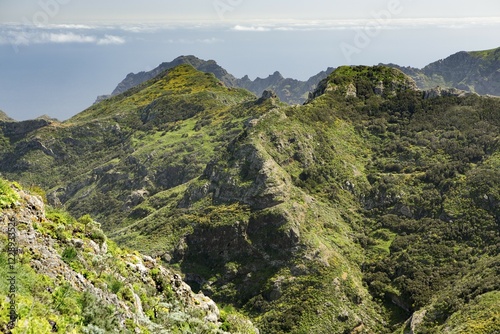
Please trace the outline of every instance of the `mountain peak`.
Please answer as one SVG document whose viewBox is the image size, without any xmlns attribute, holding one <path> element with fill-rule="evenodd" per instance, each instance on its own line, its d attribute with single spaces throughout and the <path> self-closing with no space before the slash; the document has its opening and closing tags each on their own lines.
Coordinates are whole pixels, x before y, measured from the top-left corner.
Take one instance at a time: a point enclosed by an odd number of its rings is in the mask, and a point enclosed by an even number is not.
<svg viewBox="0 0 500 334">
<path fill-rule="evenodd" d="M 315 91 L 310 94 L 309 101 L 329 91 L 333 91 L 348 97 L 368 97 L 372 95 L 385 95 L 383 96 L 393 95 L 400 91 L 411 90 L 416 90 L 417 87 L 413 79 L 412 79 L 399 70 L 384 66 L 341 66 L 332 72 L 326 79 L 322 80 Z"/>
<path fill-rule="evenodd" d="M 169 62 L 164 62 L 154 69 L 145 73 L 144 71 L 137 73 L 129 73 L 124 80 L 121 81 L 112 93 L 111 96 L 115 96 L 124 92 L 148 80 L 152 79 L 167 70 L 183 64 L 187 64 L 203 72 L 212 73 L 227 86 L 234 86 L 234 82 L 236 79 L 224 69 L 217 64 L 214 60 L 205 61 L 193 55 L 182 55 Z"/>
<path fill-rule="evenodd" d="M 327 77 L 334 69 L 330 67 L 313 76 L 306 81 L 301 81 L 284 77 L 278 70 L 264 78 L 258 78 L 251 80 L 247 74 L 239 80 L 229 73 L 214 60 L 204 60 L 192 55 L 182 55 L 169 62 L 163 62 L 156 68 L 148 72 L 130 73 L 120 82 L 111 95 L 102 95 L 97 98 L 95 103 L 124 92 L 146 81 L 151 79 L 169 69 L 182 64 L 188 64 L 200 71 L 213 74 L 228 87 L 235 87 L 247 89 L 258 96 L 265 90 L 272 89 L 280 99 L 282 101 L 289 104 L 302 104 L 305 100 L 308 93 L 316 88 L 319 81 Z"/>
<path fill-rule="evenodd" d="M 48 121 L 59 122 L 59 120 L 55 118 L 48 116 L 50 115 L 45 114 L 43 115 L 42 115 L 36 118 L 38 120 L 44 120 Z"/>
<path fill-rule="evenodd" d="M 191 65 L 184 63 L 159 73 L 153 78 L 133 87 L 125 92 L 94 105 L 71 119 L 73 121 L 88 121 L 112 117 L 130 117 L 130 121 L 139 116 L 143 124 L 151 121 L 158 122 L 169 119 L 187 119 L 203 111 L 234 104 L 243 101 L 251 100 L 256 97 L 250 93 L 241 89 L 229 88 L 212 73 L 199 71 Z M 129 110 L 137 110 L 138 114 L 133 115 Z"/>
<path fill-rule="evenodd" d="M 270 74 L 270 77 L 282 79 L 284 79 L 284 78 L 279 71 L 275 71 L 271 76 Z"/>
</svg>

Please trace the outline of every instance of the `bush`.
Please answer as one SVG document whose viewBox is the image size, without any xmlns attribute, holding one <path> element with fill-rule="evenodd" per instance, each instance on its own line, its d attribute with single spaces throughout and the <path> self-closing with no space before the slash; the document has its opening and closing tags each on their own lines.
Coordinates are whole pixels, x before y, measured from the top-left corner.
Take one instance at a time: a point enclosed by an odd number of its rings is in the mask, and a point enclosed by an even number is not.
<svg viewBox="0 0 500 334">
<path fill-rule="evenodd" d="M 77 250 L 72 246 L 70 246 L 65 248 L 61 256 L 62 260 L 66 263 L 68 264 L 70 263 L 77 258 L 78 254 Z"/>
<path fill-rule="evenodd" d="M 92 331 L 86 331 L 89 333 L 104 333 L 115 332 L 118 325 L 114 307 L 106 304 L 95 296 L 88 292 L 84 292 L 81 302 L 83 322 L 83 324 Z"/>
<path fill-rule="evenodd" d="M 103 231 L 99 229 L 95 229 L 91 232 L 90 237 L 91 239 L 95 241 L 101 246 L 106 241 L 106 237 Z"/>
<path fill-rule="evenodd" d="M 11 183 L 3 179 L 0 179 L 0 209 L 12 207 L 20 198 L 19 196 L 11 187 Z"/>
</svg>

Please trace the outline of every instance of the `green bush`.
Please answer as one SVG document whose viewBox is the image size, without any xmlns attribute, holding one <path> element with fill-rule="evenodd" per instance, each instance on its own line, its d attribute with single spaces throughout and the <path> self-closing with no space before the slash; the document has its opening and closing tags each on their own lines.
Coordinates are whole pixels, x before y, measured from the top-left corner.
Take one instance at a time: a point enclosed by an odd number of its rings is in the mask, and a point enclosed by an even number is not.
<svg viewBox="0 0 500 334">
<path fill-rule="evenodd" d="M 15 204 L 20 198 L 18 194 L 12 189 L 11 183 L 3 179 L 0 179 L 0 209 L 7 208 L 8 208 Z"/>
<path fill-rule="evenodd" d="M 101 245 L 106 241 L 106 237 L 103 231 L 99 229 L 94 229 L 90 234 L 90 238 L 95 241 L 100 245 Z"/>
<path fill-rule="evenodd" d="M 118 320 L 115 316 L 115 310 L 113 306 L 105 304 L 104 302 L 94 295 L 88 292 L 84 292 L 80 303 L 82 310 L 83 324 L 88 328 L 87 333 L 114 333 L 118 327 Z M 91 328 L 94 331 L 90 331 Z"/>
<path fill-rule="evenodd" d="M 62 260 L 68 264 L 69 264 L 77 258 L 78 254 L 78 253 L 75 247 L 71 246 L 65 248 L 61 256 Z"/>
</svg>

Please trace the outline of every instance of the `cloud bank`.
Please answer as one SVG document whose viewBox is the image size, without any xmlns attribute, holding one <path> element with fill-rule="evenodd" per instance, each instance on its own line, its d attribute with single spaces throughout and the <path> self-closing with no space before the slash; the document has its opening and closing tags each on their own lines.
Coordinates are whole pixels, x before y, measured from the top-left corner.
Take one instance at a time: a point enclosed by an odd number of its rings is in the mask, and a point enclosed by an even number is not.
<svg viewBox="0 0 500 334">
<path fill-rule="evenodd" d="M 26 46 L 36 44 L 53 44 L 76 43 L 82 43 L 100 45 L 117 45 L 126 43 L 124 37 L 103 33 L 98 31 L 88 32 L 89 31 L 82 32 L 82 30 L 89 30 L 94 28 L 85 26 L 60 25 L 47 28 L 40 28 L 32 26 L 25 26 L 19 25 L 15 26 L 9 25 L 4 25 L 0 27 L 0 45 L 4 45 L 8 44 L 16 46 Z"/>
</svg>

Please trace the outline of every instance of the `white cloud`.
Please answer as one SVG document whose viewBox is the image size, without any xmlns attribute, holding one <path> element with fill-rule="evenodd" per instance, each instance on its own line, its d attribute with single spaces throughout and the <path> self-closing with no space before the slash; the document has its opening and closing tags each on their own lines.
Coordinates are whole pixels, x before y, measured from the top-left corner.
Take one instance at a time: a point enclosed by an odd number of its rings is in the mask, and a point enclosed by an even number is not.
<svg viewBox="0 0 500 334">
<path fill-rule="evenodd" d="M 56 24 L 52 25 L 46 26 L 46 28 L 50 28 L 54 29 L 58 28 L 59 29 L 67 29 L 82 30 L 86 30 L 95 29 L 95 26 L 86 25 L 80 24 Z"/>
<path fill-rule="evenodd" d="M 467 28 L 473 26 L 491 26 L 500 25 L 500 17 L 479 17 L 451 18 L 401 18 L 395 17 L 381 20 L 374 17 L 370 19 L 354 19 L 332 20 L 299 20 L 246 22 L 245 24 L 237 24 L 232 26 L 230 30 L 239 31 L 257 32 L 276 31 L 305 31 L 328 30 L 336 30 L 357 29 L 365 27 L 367 25 L 376 26 L 382 29 L 399 29 L 410 28 L 435 27 L 455 29 L 460 28 Z"/>
<path fill-rule="evenodd" d="M 213 37 L 212 38 L 200 39 L 170 39 L 166 41 L 167 43 L 172 44 L 209 44 L 222 43 L 225 41 L 224 40 Z"/>
<path fill-rule="evenodd" d="M 125 39 L 121 37 L 112 35 L 105 35 L 104 38 L 99 39 L 97 42 L 98 45 L 116 45 L 123 44 L 125 43 Z"/>
<path fill-rule="evenodd" d="M 86 33 L 82 33 L 81 29 L 92 29 L 78 25 L 76 28 L 72 25 L 62 25 L 47 27 L 40 27 L 16 25 L 0 25 L 0 45 L 10 44 L 16 46 L 25 46 L 35 44 L 53 44 L 76 43 L 83 43 L 101 45 L 115 45 L 125 43 L 125 39 L 119 36 L 105 34 L 102 36 L 102 31 L 94 31 Z"/>
<path fill-rule="evenodd" d="M 272 29 L 268 27 L 258 26 L 247 26 L 237 25 L 232 28 L 232 29 L 238 31 L 246 31 L 259 32 L 263 32 L 271 30 Z"/>
<path fill-rule="evenodd" d="M 32 41 L 37 44 L 46 43 L 96 43 L 96 37 L 92 36 L 81 35 L 70 32 L 71 33 L 43 33 L 39 35 L 34 35 Z"/>
</svg>

